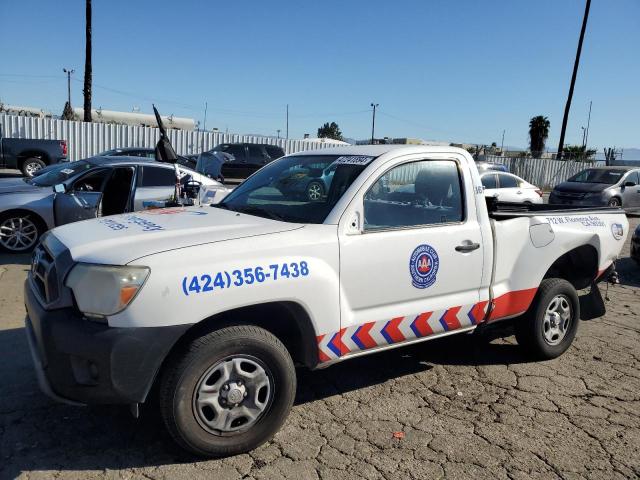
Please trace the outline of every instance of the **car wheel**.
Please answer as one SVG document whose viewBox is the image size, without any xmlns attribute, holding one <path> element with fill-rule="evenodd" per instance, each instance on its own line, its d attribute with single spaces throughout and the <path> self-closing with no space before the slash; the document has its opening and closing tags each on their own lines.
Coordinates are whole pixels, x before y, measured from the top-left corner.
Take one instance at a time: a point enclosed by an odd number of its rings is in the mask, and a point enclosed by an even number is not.
<svg viewBox="0 0 640 480">
<path fill-rule="evenodd" d="M 23 253 L 31 251 L 36 245 L 44 230 L 40 221 L 31 214 L 27 213 L 10 213 L 8 214 L 0 215 L 0 249 L 13 253 Z"/>
<path fill-rule="evenodd" d="M 24 176 L 29 177 L 29 178 L 33 177 L 36 172 L 46 166 L 45 162 L 38 158 L 33 157 L 25 160 L 22 166 L 21 170 Z"/>
<path fill-rule="evenodd" d="M 523 316 L 515 320 L 516 339 L 521 346 L 537 359 L 550 359 L 558 357 L 568 349 L 576 335 L 580 314 L 578 295 L 573 285 L 564 279 L 552 278 L 543 280 L 531 306 Z"/>
<path fill-rule="evenodd" d="M 609 200 L 608 205 L 609 207 L 613 207 L 617 208 L 621 207 L 621 201 L 619 198 L 615 197 Z"/>
<path fill-rule="evenodd" d="M 296 389 L 296 377 L 293 362 L 285 346 L 274 336 L 264 329 L 252 326 L 234 326 L 212 332 L 195 340 L 181 352 L 173 357 L 169 367 L 163 373 L 159 391 L 160 411 L 166 427 L 177 444 L 186 450 L 201 456 L 214 457 L 228 456 L 250 451 L 270 439 L 279 429 L 287 417 L 293 403 Z"/>
<path fill-rule="evenodd" d="M 309 201 L 317 201 L 321 200 L 324 193 L 324 186 L 320 182 L 314 181 L 309 183 L 306 190 L 306 195 Z"/>
</svg>

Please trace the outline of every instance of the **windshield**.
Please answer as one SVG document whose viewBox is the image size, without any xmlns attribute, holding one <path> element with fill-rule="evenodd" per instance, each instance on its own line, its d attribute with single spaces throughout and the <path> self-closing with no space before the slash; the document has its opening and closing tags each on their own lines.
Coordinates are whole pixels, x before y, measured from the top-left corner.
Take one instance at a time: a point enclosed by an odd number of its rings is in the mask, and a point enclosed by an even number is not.
<svg viewBox="0 0 640 480">
<path fill-rule="evenodd" d="M 234 190 L 220 203 L 213 206 L 241 212 L 289 222 L 322 224 L 333 207 L 348 188 L 374 157 L 326 155 L 285 156 L 265 166 Z"/>
<path fill-rule="evenodd" d="M 37 176 L 30 180 L 31 183 L 38 186 L 53 186 L 57 184 L 62 183 L 81 172 L 82 172 L 94 167 L 94 165 L 86 161 L 76 161 L 74 162 L 64 163 L 56 166 Z"/>
<path fill-rule="evenodd" d="M 568 179 L 568 182 L 590 183 L 613 184 L 618 182 L 626 172 L 625 170 L 592 169 L 587 169 L 579 173 Z"/>
</svg>

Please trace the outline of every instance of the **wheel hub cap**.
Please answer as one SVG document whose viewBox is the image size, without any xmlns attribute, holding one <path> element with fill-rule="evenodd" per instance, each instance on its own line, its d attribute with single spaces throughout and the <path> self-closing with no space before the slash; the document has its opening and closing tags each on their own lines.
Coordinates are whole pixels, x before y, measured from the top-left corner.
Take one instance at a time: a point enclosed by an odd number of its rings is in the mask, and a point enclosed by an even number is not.
<svg viewBox="0 0 640 480">
<path fill-rule="evenodd" d="M 571 324 L 572 318 L 571 304 L 566 296 L 562 295 L 556 295 L 550 302 L 546 310 L 542 327 L 543 329 L 543 336 L 546 343 L 553 346 L 559 344 L 564 338 Z"/>
<path fill-rule="evenodd" d="M 198 422 L 206 431 L 220 436 L 236 434 L 246 430 L 256 423 L 269 406 L 273 396 L 272 377 L 267 367 L 257 358 L 246 356 L 232 356 L 219 361 L 207 370 L 198 381 L 193 398 L 193 411 Z"/>
</svg>

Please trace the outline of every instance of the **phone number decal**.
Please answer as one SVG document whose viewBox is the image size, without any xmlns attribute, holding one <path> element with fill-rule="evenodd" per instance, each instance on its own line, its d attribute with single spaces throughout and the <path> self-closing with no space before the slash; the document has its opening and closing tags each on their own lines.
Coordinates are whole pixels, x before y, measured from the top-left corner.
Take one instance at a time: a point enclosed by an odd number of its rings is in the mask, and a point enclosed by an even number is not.
<svg viewBox="0 0 640 480">
<path fill-rule="evenodd" d="M 229 271 L 222 271 L 215 274 L 206 274 L 187 276 L 183 277 L 182 282 L 182 290 L 185 296 L 193 294 L 207 293 L 219 290 L 226 289 L 248 285 L 264 283 L 266 281 L 277 281 L 286 277 L 286 279 L 304 277 L 309 275 L 309 267 L 306 261 L 301 262 L 279 263 L 270 265 L 266 267 L 259 266 Z"/>
</svg>

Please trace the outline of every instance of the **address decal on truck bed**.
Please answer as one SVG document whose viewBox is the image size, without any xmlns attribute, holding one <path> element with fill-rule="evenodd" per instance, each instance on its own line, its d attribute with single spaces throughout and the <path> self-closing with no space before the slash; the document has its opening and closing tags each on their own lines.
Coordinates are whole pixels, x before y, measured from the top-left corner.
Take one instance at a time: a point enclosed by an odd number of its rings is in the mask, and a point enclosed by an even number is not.
<svg viewBox="0 0 640 480">
<path fill-rule="evenodd" d="M 184 295 L 189 296 L 193 294 L 207 293 L 234 287 L 240 287 L 257 283 L 262 283 L 266 281 L 277 281 L 284 278 L 296 278 L 308 276 L 310 272 L 308 262 L 304 261 L 299 262 L 279 263 L 269 265 L 265 267 L 261 266 L 237 269 L 208 274 L 194 275 L 183 277 L 181 284 Z"/>
</svg>

